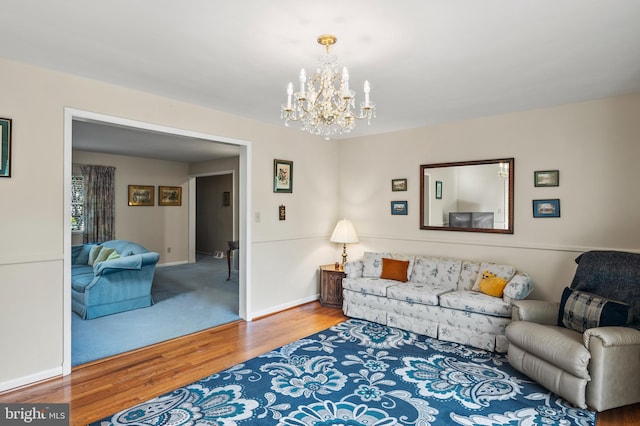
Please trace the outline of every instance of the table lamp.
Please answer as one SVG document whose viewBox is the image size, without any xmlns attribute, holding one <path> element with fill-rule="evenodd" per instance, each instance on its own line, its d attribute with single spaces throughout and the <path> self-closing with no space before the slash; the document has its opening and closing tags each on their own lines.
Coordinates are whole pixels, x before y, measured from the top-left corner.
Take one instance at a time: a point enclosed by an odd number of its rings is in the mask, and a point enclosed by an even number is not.
<svg viewBox="0 0 640 426">
<path fill-rule="evenodd" d="M 343 243 L 342 266 L 347 260 L 346 243 L 358 243 L 358 238 L 354 228 L 351 222 L 347 219 L 343 219 L 338 222 L 330 238 L 330 242 Z"/>
</svg>

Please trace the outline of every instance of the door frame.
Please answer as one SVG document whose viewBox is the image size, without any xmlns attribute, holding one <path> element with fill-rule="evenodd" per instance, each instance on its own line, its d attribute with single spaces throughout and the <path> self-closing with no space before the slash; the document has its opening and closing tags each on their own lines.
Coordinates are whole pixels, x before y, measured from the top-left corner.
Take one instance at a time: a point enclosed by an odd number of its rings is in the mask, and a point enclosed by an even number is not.
<svg viewBox="0 0 640 426">
<path fill-rule="evenodd" d="M 73 121 L 78 120 L 110 124 L 199 139 L 240 146 L 240 153 L 238 183 L 239 189 L 239 238 L 240 244 L 243 249 L 239 251 L 240 258 L 239 283 L 239 316 L 245 320 L 253 318 L 250 300 L 251 290 L 251 271 L 248 266 L 251 262 L 251 222 L 250 218 L 251 206 L 251 171 L 252 157 L 251 142 L 247 141 L 155 124 L 66 107 L 64 107 L 64 200 L 63 249 L 64 253 L 63 266 L 63 356 L 62 372 L 63 376 L 71 373 L 71 353 L 72 349 L 71 322 L 72 317 L 71 304 L 71 211 L 69 207 L 71 202 L 71 191 L 73 127 Z M 190 241 L 193 237 L 188 233 L 189 247 L 195 246 L 195 241 Z"/>
</svg>

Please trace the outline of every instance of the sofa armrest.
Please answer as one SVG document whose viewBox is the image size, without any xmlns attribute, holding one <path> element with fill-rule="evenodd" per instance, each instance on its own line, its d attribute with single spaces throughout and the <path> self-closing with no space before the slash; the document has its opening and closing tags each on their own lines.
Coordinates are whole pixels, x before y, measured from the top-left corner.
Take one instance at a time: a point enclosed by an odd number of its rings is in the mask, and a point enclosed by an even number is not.
<svg viewBox="0 0 640 426">
<path fill-rule="evenodd" d="M 584 344 L 591 354 L 591 360 L 589 364 L 589 372 L 592 380 L 587 387 L 587 403 L 598 411 L 604 410 L 640 402 L 640 387 L 638 381 L 637 373 L 640 369 L 640 331 L 629 327 L 600 327 L 586 330 L 583 334 Z"/>
<path fill-rule="evenodd" d="M 115 272 L 121 270 L 134 270 L 141 269 L 142 265 L 142 255 L 138 254 L 139 255 L 133 255 L 121 257 L 115 259 L 99 262 L 93 265 L 94 275 L 101 275 Z"/>
<path fill-rule="evenodd" d="M 363 260 L 357 260 L 355 261 L 349 261 L 343 264 L 343 270 L 348 278 L 357 278 L 362 277 L 363 271 Z"/>
<path fill-rule="evenodd" d="M 150 265 L 152 264 L 156 264 L 159 260 L 160 256 L 159 253 L 153 252 L 148 252 L 144 253 L 139 254 L 142 258 L 142 266 Z"/>
<path fill-rule="evenodd" d="M 127 269 L 132 270 L 140 269 L 144 266 L 149 265 L 153 265 L 157 263 L 159 259 L 159 254 L 154 252 L 146 252 L 148 253 L 135 254 L 101 262 L 94 264 L 94 275 L 101 275 Z"/>
<path fill-rule="evenodd" d="M 557 325 L 559 308 L 559 302 L 552 302 L 536 300 L 517 300 L 513 301 L 512 310 L 512 320 L 517 321 L 528 321 L 546 325 Z"/>
</svg>

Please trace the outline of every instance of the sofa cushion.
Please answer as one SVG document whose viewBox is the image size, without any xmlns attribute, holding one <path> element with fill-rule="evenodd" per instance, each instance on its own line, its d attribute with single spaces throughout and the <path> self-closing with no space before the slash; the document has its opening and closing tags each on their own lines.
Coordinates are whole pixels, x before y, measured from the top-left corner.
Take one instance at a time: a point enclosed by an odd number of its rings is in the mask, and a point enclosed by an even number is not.
<svg viewBox="0 0 640 426">
<path fill-rule="evenodd" d="M 371 278 L 380 278 L 382 270 L 382 257 L 391 258 L 391 253 L 375 252 L 365 252 L 363 255 L 363 272 L 361 276 Z"/>
<path fill-rule="evenodd" d="M 475 283 L 477 279 L 479 271 L 480 266 L 480 262 L 474 262 L 466 260 L 462 262 L 462 264 L 457 289 L 460 290 L 471 290 Z"/>
<path fill-rule="evenodd" d="M 447 292 L 452 291 L 447 287 L 416 283 L 410 283 L 401 284 L 387 288 L 387 296 L 388 298 L 410 302 L 436 306 L 439 304 L 439 296 Z"/>
<path fill-rule="evenodd" d="M 494 316 L 503 317 L 511 317 L 511 305 L 507 303 L 502 299 L 486 295 L 482 293 L 471 291 L 457 291 L 455 292 L 447 293 L 440 295 L 440 306 L 463 311 L 472 312 Z"/>
<path fill-rule="evenodd" d="M 118 252 L 114 250 L 107 258 L 106 260 L 110 260 L 117 259 L 121 257 L 119 253 Z"/>
<path fill-rule="evenodd" d="M 103 247 L 102 245 L 95 245 L 90 248 L 87 265 L 94 265 L 95 261 L 98 257 Z"/>
<path fill-rule="evenodd" d="M 363 269 L 363 264 L 362 260 L 357 260 L 355 261 L 351 261 L 344 263 L 343 268 L 344 272 L 348 278 L 355 278 L 362 277 Z"/>
<path fill-rule="evenodd" d="M 594 328 L 602 326 L 624 326 L 630 321 L 629 312 L 630 305 L 625 303 L 611 300 L 589 293 L 571 289 L 567 287 L 564 290 L 561 298 L 558 316 L 558 325 L 564 327 L 577 331 L 581 333 L 590 328 Z"/>
<path fill-rule="evenodd" d="M 504 278 L 508 282 L 515 276 L 516 270 L 513 266 L 507 265 L 503 265 L 494 263 L 486 262 L 482 262 L 479 268 L 479 272 L 475 283 L 472 289 L 474 291 L 479 291 L 479 285 L 482 278 L 482 274 L 486 271 L 493 274 L 498 277 Z"/>
<path fill-rule="evenodd" d="M 423 257 L 416 257 L 410 281 L 419 284 L 424 284 L 446 288 L 450 290 L 456 290 L 461 269 L 462 264 L 461 260 L 447 259 L 432 257 Z"/>
<path fill-rule="evenodd" d="M 93 263 L 94 265 L 97 263 L 102 262 L 108 259 L 110 255 L 114 253 L 116 249 L 112 248 L 103 247 L 99 252 L 98 256 L 95 259 Z"/>
<path fill-rule="evenodd" d="M 505 302 L 510 303 L 514 300 L 520 300 L 525 298 L 532 292 L 533 288 L 533 284 L 531 279 L 528 274 L 524 273 L 517 273 L 507 284 L 504 290 L 503 294 L 503 298 Z"/>
<path fill-rule="evenodd" d="M 407 272 L 408 274 L 409 260 L 399 260 L 386 258 L 382 258 L 382 270 L 380 278 L 394 280 L 404 282 L 408 281 Z"/>
<path fill-rule="evenodd" d="M 342 283 L 343 289 L 347 289 L 353 291 L 367 294 L 371 294 L 386 297 L 388 287 L 396 285 L 404 285 L 397 281 L 378 278 L 355 278 L 355 279 L 344 277 Z"/>
<path fill-rule="evenodd" d="M 78 247 L 78 255 L 76 259 L 75 260 L 75 264 L 83 265 L 87 265 L 88 263 L 90 251 L 94 244 L 84 244 Z"/>
<path fill-rule="evenodd" d="M 84 265 L 72 265 L 72 276 L 89 273 L 92 274 L 94 273 L 93 268 L 93 267 L 86 264 Z"/>
<path fill-rule="evenodd" d="M 74 270 L 72 278 L 72 289 L 79 292 L 84 292 L 87 285 L 94 281 L 95 276 L 91 267 L 86 267 L 91 269 L 85 270 Z"/>
</svg>

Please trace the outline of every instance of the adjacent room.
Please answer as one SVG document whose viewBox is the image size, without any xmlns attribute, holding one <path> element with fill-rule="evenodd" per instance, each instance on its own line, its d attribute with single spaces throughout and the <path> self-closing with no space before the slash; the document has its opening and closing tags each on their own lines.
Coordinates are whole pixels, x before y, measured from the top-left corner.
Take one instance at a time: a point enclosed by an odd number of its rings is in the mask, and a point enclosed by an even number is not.
<svg viewBox="0 0 640 426">
<path fill-rule="evenodd" d="M 122 262 L 122 252 L 138 241 L 150 241 L 149 236 L 163 230 L 166 249 L 152 260 L 143 259 L 143 264 L 149 264 L 138 273 L 130 271 L 131 264 L 121 265 L 121 270 L 100 276 L 92 269 L 85 279 L 81 278 L 87 263 L 91 266 L 102 258 L 80 260 L 81 255 L 72 259 L 74 298 L 72 322 L 72 365 L 76 366 L 150 345 L 240 319 L 238 312 L 238 250 L 229 250 L 237 235 L 237 209 L 231 201 L 236 183 L 237 167 L 227 170 L 223 168 L 238 161 L 237 149 L 229 145 L 101 123 L 75 120 L 73 124 L 73 162 L 72 247 L 89 255 L 90 247 L 99 248 L 101 242 L 116 252 L 117 262 Z M 130 287 L 121 295 L 104 296 L 89 305 L 92 292 L 110 292 L 102 286 Z M 187 175 L 189 163 L 208 163 L 208 173 Z M 195 215 L 189 215 L 189 185 L 195 186 Z M 195 260 L 183 261 L 185 248 L 195 252 Z M 190 222 L 195 222 L 195 241 L 188 241 Z M 162 188 L 173 190 L 168 201 L 162 200 Z M 135 198 L 144 188 L 149 190 L 144 199 Z M 108 309 L 103 301 L 112 296 L 115 300 Z M 173 241 L 167 235 L 176 235 Z"/>
<path fill-rule="evenodd" d="M 632 0 L 486 1 L 405 0 L 304 3 L 291 0 L 220 2 L 22 0 L 5 2 L 0 19 L 0 209 L 0 319 L 1 323 L 0 404 L 16 404 L 16 413 L 44 411 L 71 424 L 394 424 L 557 424 L 583 426 L 633 425 L 640 419 L 640 215 L 640 167 L 640 2 Z M 0 418 L 15 415 L 7 405 Z"/>
</svg>

